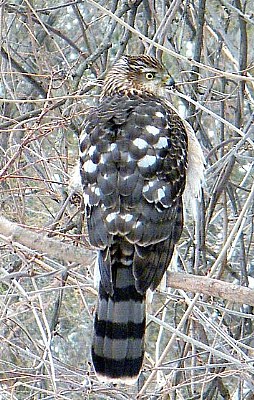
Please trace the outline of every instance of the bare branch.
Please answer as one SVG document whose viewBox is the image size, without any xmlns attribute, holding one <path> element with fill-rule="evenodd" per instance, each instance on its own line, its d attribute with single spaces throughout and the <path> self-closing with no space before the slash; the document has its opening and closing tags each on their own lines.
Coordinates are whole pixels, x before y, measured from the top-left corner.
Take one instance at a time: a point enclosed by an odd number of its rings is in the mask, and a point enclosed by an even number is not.
<svg viewBox="0 0 254 400">
<path fill-rule="evenodd" d="M 0 215 L 0 223 L 1 239 L 5 235 L 5 240 L 15 246 L 15 242 L 34 250 L 42 255 L 46 255 L 65 262 L 73 262 L 84 265 L 91 265 L 91 261 L 95 253 L 92 251 L 64 243 L 58 240 L 47 238 L 45 234 L 39 233 L 9 221 Z M 254 290 L 246 287 L 205 277 L 175 272 L 169 272 L 168 279 L 168 286 L 177 289 L 182 289 L 188 292 L 201 293 L 211 296 L 219 297 L 234 302 L 244 304 L 254 305 Z"/>
<path fill-rule="evenodd" d="M 28 229 L 21 226 L 15 223 L 11 222 L 2 216 L 0 216 L 0 230 L 1 234 L 5 236 L 6 240 L 10 242 L 17 242 L 37 252 L 42 255 L 47 253 L 47 256 L 52 257 L 58 260 L 71 263 L 79 263 L 85 265 L 90 265 L 94 252 L 77 247 L 60 241 L 55 239 L 47 238 L 47 232 L 42 233 L 38 233 L 34 230 Z"/>
<path fill-rule="evenodd" d="M 227 282 L 206 277 L 175 272 L 168 272 L 168 279 L 167 277 L 168 286 L 177 289 L 181 289 L 187 292 L 197 293 L 201 293 L 209 296 L 213 296 L 227 300 L 236 303 L 254 305 L 254 289 Z"/>
</svg>

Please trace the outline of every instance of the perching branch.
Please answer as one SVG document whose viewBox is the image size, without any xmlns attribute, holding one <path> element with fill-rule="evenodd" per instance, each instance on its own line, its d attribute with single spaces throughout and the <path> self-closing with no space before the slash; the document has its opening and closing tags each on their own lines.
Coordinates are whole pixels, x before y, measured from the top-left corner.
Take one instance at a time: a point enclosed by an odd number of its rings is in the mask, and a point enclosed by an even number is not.
<svg viewBox="0 0 254 400">
<path fill-rule="evenodd" d="M 4 217 L 0 215 L 0 231 L 2 235 L 2 240 L 5 236 L 5 241 L 11 243 L 15 248 L 15 242 L 47 256 L 66 262 L 73 262 L 84 265 L 91 265 L 91 260 L 94 255 L 94 251 L 85 249 L 64 243 L 58 240 L 47 238 L 44 234 L 35 232 L 27 228 L 24 228 L 8 220 Z M 210 296 L 219 297 L 223 299 L 238 303 L 254 305 L 254 290 L 246 287 L 227 282 L 200 276 L 176 272 L 169 272 L 168 281 L 168 285 L 173 288 L 195 293 L 199 292 Z"/>
<path fill-rule="evenodd" d="M 87 264 L 91 265 L 91 260 L 94 253 L 93 251 L 74 246 L 57 240 L 46 237 L 45 234 L 38 233 L 33 230 L 19 226 L 19 225 L 8 220 L 4 217 L 0 215 L 0 233 L 1 231 L 0 240 L 4 236 L 7 242 L 15 246 L 15 242 L 22 245 L 27 247 L 32 250 L 37 251 L 41 255 L 45 254 L 48 256 L 67 263 L 72 262 L 78 263 L 83 265 Z"/>
<path fill-rule="evenodd" d="M 204 276 L 200 276 L 182 273 L 174 272 L 169 272 L 168 277 L 168 286 L 178 289 L 182 289 L 188 292 L 198 293 L 199 292 L 210 296 L 219 297 L 233 302 L 245 304 L 254 305 L 254 289 L 223 281 L 209 278 Z"/>
</svg>

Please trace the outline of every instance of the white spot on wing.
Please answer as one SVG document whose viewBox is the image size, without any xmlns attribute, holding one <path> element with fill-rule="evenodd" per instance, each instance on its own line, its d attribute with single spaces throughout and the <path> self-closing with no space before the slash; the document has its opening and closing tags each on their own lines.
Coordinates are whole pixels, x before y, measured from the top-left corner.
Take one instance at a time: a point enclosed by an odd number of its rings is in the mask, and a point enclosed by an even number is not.
<svg viewBox="0 0 254 400">
<path fill-rule="evenodd" d="M 137 163 L 139 167 L 146 168 L 153 165 L 154 163 L 155 165 L 156 160 L 156 156 L 148 155 L 147 155 L 144 157 Z"/>
<path fill-rule="evenodd" d="M 108 160 L 109 157 L 108 153 L 105 153 L 101 155 L 100 158 L 101 163 L 102 163 L 106 164 Z"/>
<path fill-rule="evenodd" d="M 158 141 L 154 146 L 154 148 L 159 149 L 165 148 L 168 147 L 168 142 L 166 137 L 160 137 Z"/>
<path fill-rule="evenodd" d="M 143 193 L 147 192 L 147 191 L 155 185 L 155 181 L 149 181 L 148 184 L 146 184 L 143 188 Z"/>
<path fill-rule="evenodd" d="M 148 143 L 144 140 L 140 138 L 136 138 L 133 142 L 133 144 L 141 150 L 146 148 L 148 145 Z"/>
<path fill-rule="evenodd" d="M 84 203 L 85 205 L 89 205 L 89 195 L 88 195 L 84 193 L 83 195 Z"/>
<path fill-rule="evenodd" d="M 133 159 L 130 154 L 128 154 L 127 161 L 128 163 L 133 161 Z"/>
<path fill-rule="evenodd" d="M 110 151 L 116 150 L 114 149 L 117 147 L 116 143 L 112 143 L 110 146 Z"/>
<path fill-rule="evenodd" d="M 80 139 L 79 140 L 81 146 L 82 144 L 82 142 L 86 139 L 88 135 L 84 129 L 81 134 Z"/>
<path fill-rule="evenodd" d="M 90 173 L 92 173 L 96 171 L 97 167 L 98 166 L 91 161 L 93 160 L 90 160 L 86 161 L 83 165 L 83 169 L 84 167 L 85 172 Z"/>
<path fill-rule="evenodd" d="M 166 116 L 164 114 L 160 112 L 156 112 L 155 115 L 160 118 L 164 118 Z"/>
<path fill-rule="evenodd" d="M 153 135 L 158 135 L 160 131 L 160 129 L 156 128 L 157 127 L 151 125 L 147 125 L 146 128 L 147 131 Z"/>
<path fill-rule="evenodd" d="M 158 196 L 158 201 L 162 200 L 161 199 L 165 197 L 165 193 L 163 189 L 161 188 L 159 188 L 157 192 Z"/>
<path fill-rule="evenodd" d="M 116 218 L 118 214 L 115 212 L 108 214 L 106 218 L 106 220 L 109 224 L 110 223 L 115 219 L 116 219 Z"/>
<path fill-rule="evenodd" d="M 88 153 L 90 157 L 93 156 L 94 153 L 96 149 L 96 146 L 91 146 L 88 152 Z"/>
<path fill-rule="evenodd" d="M 133 216 L 130 214 L 126 214 L 120 217 L 126 221 L 124 222 L 128 222 L 132 220 Z"/>
</svg>

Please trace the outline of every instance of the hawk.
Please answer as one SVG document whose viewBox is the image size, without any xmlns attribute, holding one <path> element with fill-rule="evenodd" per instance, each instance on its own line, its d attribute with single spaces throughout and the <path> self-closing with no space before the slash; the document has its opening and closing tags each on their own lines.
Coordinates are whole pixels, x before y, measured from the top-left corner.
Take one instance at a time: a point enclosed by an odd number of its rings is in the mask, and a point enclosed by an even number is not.
<svg viewBox="0 0 254 400">
<path fill-rule="evenodd" d="M 98 378 L 103 381 L 132 383 L 138 378 L 142 365 L 144 354 L 144 339 L 146 320 L 145 298 L 148 288 L 155 290 L 159 283 L 171 260 L 175 245 L 181 236 L 183 225 L 183 196 L 187 178 L 188 191 L 196 196 L 199 189 L 198 178 L 202 176 L 203 162 L 201 149 L 189 126 L 163 96 L 170 79 L 168 72 L 158 60 L 149 56 L 122 56 L 107 74 L 98 106 L 89 112 L 84 122 L 84 128 L 80 138 L 80 171 L 85 203 L 87 224 L 90 243 L 98 249 L 98 260 L 100 275 L 97 310 L 95 314 L 92 353 L 93 364 Z"/>
</svg>

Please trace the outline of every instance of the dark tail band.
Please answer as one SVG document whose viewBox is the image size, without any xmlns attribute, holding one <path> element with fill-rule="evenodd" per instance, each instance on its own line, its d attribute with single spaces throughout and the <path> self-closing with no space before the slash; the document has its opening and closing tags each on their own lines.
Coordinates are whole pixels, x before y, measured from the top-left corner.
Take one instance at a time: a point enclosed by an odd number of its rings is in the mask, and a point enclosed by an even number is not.
<svg viewBox="0 0 254 400">
<path fill-rule="evenodd" d="M 117 271 L 117 276 L 114 288 L 114 292 L 112 296 L 107 293 L 101 283 L 99 289 L 99 300 L 94 322 L 94 335 L 92 347 L 92 358 L 96 373 L 98 377 L 101 381 L 115 383 L 121 381 L 128 384 L 133 384 L 138 378 L 142 365 L 144 354 L 145 314 L 145 296 L 137 292 L 134 284 L 134 280 L 131 267 L 121 266 Z"/>
</svg>

